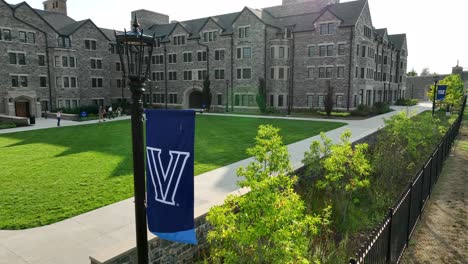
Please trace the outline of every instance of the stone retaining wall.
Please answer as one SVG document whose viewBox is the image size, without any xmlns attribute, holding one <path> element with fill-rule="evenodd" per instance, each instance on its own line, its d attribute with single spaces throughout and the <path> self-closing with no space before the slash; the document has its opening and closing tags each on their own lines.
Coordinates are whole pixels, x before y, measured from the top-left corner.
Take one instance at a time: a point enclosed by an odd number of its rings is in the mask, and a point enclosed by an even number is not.
<svg viewBox="0 0 468 264">
<path fill-rule="evenodd" d="M 15 123 L 18 126 L 28 126 L 29 124 L 29 118 L 25 117 L 8 116 L 4 115 L 0 115 L 0 121 L 11 122 Z"/>
</svg>

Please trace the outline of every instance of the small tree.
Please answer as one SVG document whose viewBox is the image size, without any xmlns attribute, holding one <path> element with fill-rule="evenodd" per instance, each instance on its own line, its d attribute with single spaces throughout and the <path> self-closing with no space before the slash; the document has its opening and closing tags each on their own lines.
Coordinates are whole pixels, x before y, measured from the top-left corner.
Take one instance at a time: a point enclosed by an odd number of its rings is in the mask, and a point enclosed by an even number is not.
<svg viewBox="0 0 468 264">
<path fill-rule="evenodd" d="M 202 95 L 203 105 L 204 105 L 206 109 L 210 109 L 212 97 L 212 94 L 210 88 L 210 83 L 211 83 L 208 75 L 204 77 L 203 86 Z"/>
<path fill-rule="evenodd" d="M 324 106 L 327 116 L 331 116 L 334 104 L 334 89 L 331 85 L 330 81 L 327 81 L 327 92 L 324 99 Z"/>
<path fill-rule="evenodd" d="M 428 67 L 426 67 L 422 69 L 420 76 L 429 76 L 431 75 L 430 71 Z"/>
<path fill-rule="evenodd" d="M 450 106 L 454 106 L 457 107 L 461 105 L 463 97 L 464 84 L 459 74 L 451 74 L 439 82 L 439 85 L 447 85 L 446 95 L 445 99 L 441 102 Z M 433 84 L 428 92 L 428 97 L 431 101 L 433 100 L 434 86 Z"/>
<path fill-rule="evenodd" d="M 407 76 L 414 77 L 418 76 L 418 74 L 413 67 L 411 71 L 407 73 Z"/>
<path fill-rule="evenodd" d="M 312 166 L 316 171 L 319 170 L 324 175 L 316 182 L 316 187 L 325 191 L 325 194 L 330 198 L 335 214 L 336 219 L 341 219 L 341 223 L 345 222 L 347 215 L 349 203 L 353 200 L 353 195 L 357 190 L 369 187 L 370 183 L 369 178 L 371 171 L 371 166 L 366 154 L 368 148 L 368 144 L 358 144 L 353 148 L 350 141 L 351 131 L 348 129 L 341 135 L 339 143 L 333 144 L 331 140 L 322 132 L 321 136 L 323 143 L 315 141 L 311 144 L 310 151 L 305 153 L 303 163 L 308 167 Z M 320 167 L 316 166 L 319 162 Z"/>
<path fill-rule="evenodd" d="M 266 111 L 266 83 L 264 78 L 260 77 L 259 78 L 258 93 L 256 97 L 256 101 L 258 106 L 260 110 L 260 112 L 265 113 Z"/>
<path fill-rule="evenodd" d="M 211 255 L 215 263 L 307 263 L 310 235 L 318 232 L 316 227 L 320 221 L 320 217 L 313 217 L 305 215 L 305 206 L 299 195 L 294 192 L 293 186 L 296 181 L 296 177 L 290 177 L 291 167 L 287 150 L 278 133 L 279 129 L 269 126 L 260 126 L 256 140 L 256 146 L 246 151 L 256 159 L 245 168 L 239 168 L 237 175 L 244 178 L 237 184 L 243 188 L 248 188 L 251 192 L 242 196 L 228 196 L 223 205 L 214 207 L 209 211 L 207 219 L 214 228 L 208 234 L 207 238 L 211 246 Z"/>
</svg>

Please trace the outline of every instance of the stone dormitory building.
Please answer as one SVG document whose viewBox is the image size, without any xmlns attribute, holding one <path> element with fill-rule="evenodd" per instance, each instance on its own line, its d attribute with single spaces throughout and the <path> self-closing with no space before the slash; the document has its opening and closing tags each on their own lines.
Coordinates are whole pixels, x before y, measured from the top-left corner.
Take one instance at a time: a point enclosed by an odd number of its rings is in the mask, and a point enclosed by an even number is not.
<svg viewBox="0 0 468 264">
<path fill-rule="evenodd" d="M 368 2 L 363 0 L 342 3 L 338 0 L 283 0 L 282 5 L 259 9 L 245 8 L 238 12 L 180 22 L 169 20 L 169 16 L 146 10 L 132 11 L 132 17 L 136 14 L 145 33 L 157 36 L 152 61 L 151 81 L 146 85 L 145 103 L 162 106 L 167 103 L 170 108 L 201 108 L 203 77 L 208 76 L 211 82 L 212 107 L 221 110 L 226 106 L 238 108 L 255 108 L 260 77 L 266 80 L 267 105 L 282 110 L 286 109 L 290 102 L 292 109 L 323 108 L 323 100 L 329 85 L 334 88 L 335 108 L 351 109 L 360 104 L 372 105 L 377 102 L 392 102 L 407 95 L 406 88 L 407 46 L 405 34 L 390 35 L 386 29 L 374 29 Z M 121 66 L 116 52 L 114 34 L 112 30 L 100 28 L 90 20 L 76 21 L 67 16 L 66 0 L 48 0 L 44 2 L 44 10 L 33 9 L 25 2 L 13 6 L 0 0 L 0 114 L 16 116 L 40 115 L 44 110 L 116 103 L 129 100 L 130 94 L 122 77 Z"/>
</svg>

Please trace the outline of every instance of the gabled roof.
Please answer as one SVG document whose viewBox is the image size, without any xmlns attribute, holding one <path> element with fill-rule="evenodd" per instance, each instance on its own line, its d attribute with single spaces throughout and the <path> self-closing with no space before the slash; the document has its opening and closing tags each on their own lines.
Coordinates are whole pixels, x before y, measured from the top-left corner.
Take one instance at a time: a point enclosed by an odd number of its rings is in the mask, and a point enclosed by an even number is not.
<svg viewBox="0 0 468 264">
<path fill-rule="evenodd" d="M 46 11 L 42 10 L 34 9 L 39 16 L 40 16 L 46 21 L 55 29 L 61 34 L 63 33 L 59 31 L 59 29 L 68 27 L 77 22 L 73 19 L 65 15 L 53 12 Z M 65 35 L 67 34 L 62 34 Z"/>
<path fill-rule="evenodd" d="M 388 35 L 389 40 L 394 44 L 396 49 L 401 50 L 406 39 L 406 34 L 397 34 L 393 35 Z"/>
<path fill-rule="evenodd" d="M 331 5 L 327 7 L 330 11 L 343 21 L 344 22 L 340 25 L 343 26 L 354 26 L 359 18 L 365 5 L 366 5 L 367 1 L 363 0 L 357 0 L 359 1 L 354 1 L 336 4 Z"/>
<path fill-rule="evenodd" d="M 384 28 L 380 29 L 375 29 L 374 32 L 378 35 L 382 37 L 384 37 L 385 33 L 386 34 L 388 35 L 387 28 Z"/>
</svg>

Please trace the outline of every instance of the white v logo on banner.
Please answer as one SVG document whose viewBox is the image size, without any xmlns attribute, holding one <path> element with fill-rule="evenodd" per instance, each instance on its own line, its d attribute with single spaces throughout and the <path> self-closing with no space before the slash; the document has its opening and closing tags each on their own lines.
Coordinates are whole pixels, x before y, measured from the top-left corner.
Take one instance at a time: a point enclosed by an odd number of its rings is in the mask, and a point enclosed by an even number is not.
<svg viewBox="0 0 468 264">
<path fill-rule="evenodd" d="M 170 160 L 168 165 L 164 166 L 161 160 L 162 149 L 147 147 L 147 162 L 148 162 L 151 179 L 155 190 L 155 200 L 162 203 L 175 206 L 175 198 L 178 188 L 179 182 L 185 168 L 186 162 L 190 156 L 190 152 L 184 152 L 169 150 Z"/>
</svg>

